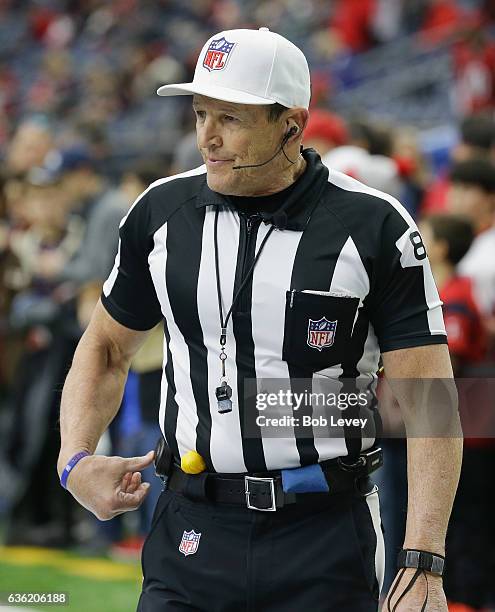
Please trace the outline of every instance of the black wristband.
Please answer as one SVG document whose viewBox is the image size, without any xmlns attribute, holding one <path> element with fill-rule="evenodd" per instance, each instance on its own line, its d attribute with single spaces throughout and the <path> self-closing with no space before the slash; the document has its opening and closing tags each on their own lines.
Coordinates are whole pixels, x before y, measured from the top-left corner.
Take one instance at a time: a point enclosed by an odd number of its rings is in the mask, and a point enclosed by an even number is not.
<svg viewBox="0 0 495 612">
<path fill-rule="evenodd" d="M 414 549 L 404 549 L 399 552 L 397 562 L 399 568 L 413 568 L 427 571 L 435 575 L 442 576 L 444 571 L 445 559 L 443 556 L 426 551 Z"/>
</svg>

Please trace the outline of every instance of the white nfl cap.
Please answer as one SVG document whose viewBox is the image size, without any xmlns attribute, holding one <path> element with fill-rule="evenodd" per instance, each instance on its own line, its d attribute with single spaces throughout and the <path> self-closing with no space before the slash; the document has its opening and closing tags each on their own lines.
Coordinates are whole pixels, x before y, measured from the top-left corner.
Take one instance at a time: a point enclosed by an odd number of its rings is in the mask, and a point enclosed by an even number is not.
<svg viewBox="0 0 495 612">
<path fill-rule="evenodd" d="M 310 98 L 310 74 L 306 59 L 302 51 L 287 39 L 263 27 L 258 30 L 242 29 L 223 31 L 208 40 L 201 51 L 197 62 L 193 81 L 188 83 L 173 84 L 161 86 L 156 93 L 161 96 L 199 94 L 216 99 L 236 103 L 260 105 L 278 103 L 289 108 L 301 107 L 308 109 Z"/>
</svg>

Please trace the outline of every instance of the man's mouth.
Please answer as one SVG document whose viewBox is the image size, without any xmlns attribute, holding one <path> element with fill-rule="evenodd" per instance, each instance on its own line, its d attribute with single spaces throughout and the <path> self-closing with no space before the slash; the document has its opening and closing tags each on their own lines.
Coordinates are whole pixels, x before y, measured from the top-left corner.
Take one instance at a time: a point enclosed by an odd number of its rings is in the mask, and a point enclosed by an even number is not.
<svg viewBox="0 0 495 612">
<path fill-rule="evenodd" d="M 225 159 L 208 157 L 207 159 L 207 163 L 213 166 L 221 166 L 227 164 L 232 164 L 233 160 L 234 159 Z"/>
</svg>

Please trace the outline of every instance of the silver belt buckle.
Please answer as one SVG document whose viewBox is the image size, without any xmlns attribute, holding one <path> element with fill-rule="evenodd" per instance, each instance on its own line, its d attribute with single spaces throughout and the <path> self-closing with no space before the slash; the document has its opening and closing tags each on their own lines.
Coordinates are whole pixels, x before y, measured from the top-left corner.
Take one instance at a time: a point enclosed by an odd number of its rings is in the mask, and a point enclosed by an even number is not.
<svg viewBox="0 0 495 612">
<path fill-rule="evenodd" d="M 266 478 L 250 476 L 245 476 L 245 491 L 247 508 L 249 509 L 261 511 L 276 511 L 275 487 L 273 478 Z M 257 482 L 268 483 L 271 499 L 271 503 L 270 507 L 266 508 L 260 508 L 252 504 L 251 505 L 250 496 L 251 492 L 249 486 L 250 482 Z"/>
</svg>

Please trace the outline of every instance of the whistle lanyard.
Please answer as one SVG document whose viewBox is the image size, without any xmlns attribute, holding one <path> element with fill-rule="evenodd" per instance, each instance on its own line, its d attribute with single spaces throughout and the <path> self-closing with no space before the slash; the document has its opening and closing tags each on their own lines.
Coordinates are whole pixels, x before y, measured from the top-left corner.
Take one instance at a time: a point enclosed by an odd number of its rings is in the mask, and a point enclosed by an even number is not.
<svg viewBox="0 0 495 612">
<path fill-rule="evenodd" d="M 238 303 L 243 290 L 251 278 L 256 264 L 267 241 L 274 229 L 273 225 L 271 226 L 261 243 L 252 263 L 247 271 L 245 276 L 233 297 L 232 303 L 225 317 L 223 315 L 222 297 L 221 290 L 219 264 L 218 231 L 218 225 L 219 209 L 217 208 L 215 212 L 214 229 L 214 240 L 215 262 L 216 282 L 219 312 L 220 326 L 220 340 L 219 338 L 220 350 L 219 356 L 221 363 L 221 367 L 220 386 L 216 388 L 216 396 L 218 403 L 218 409 L 220 413 L 230 412 L 232 409 L 232 401 L 231 403 L 232 390 L 228 382 L 226 374 L 226 366 L 227 354 L 226 350 L 227 334 L 227 325 L 234 309 Z"/>
</svg>

